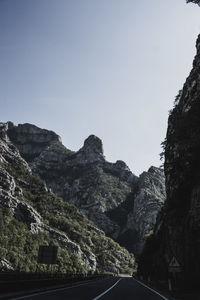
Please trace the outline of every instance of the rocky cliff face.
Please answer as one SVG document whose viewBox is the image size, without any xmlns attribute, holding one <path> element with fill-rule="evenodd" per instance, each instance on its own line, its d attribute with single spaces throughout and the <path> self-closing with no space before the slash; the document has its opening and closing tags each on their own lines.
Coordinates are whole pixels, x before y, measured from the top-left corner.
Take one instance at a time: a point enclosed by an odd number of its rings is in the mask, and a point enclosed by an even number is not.
<svg viewBox="0 0 200 300">
<path fill-rule="evenodd" d="M 102 142 L 98 137 L 91 135 L 86 139 L 82 148 L 76 152 L 71 151 L 62 144 L 60 137 L 51 131 L 41 129 L 31 124 L 25 124 L 16 126 L 9 121 L 8 133 L 9 137 L 29 164 L 34 174 L 45 180 L 47 187 L 56 193 L 68 202 L 74 204 L 83 213 L 108 235 L 133 252 L 140 253 L 144 243 L 144 236 L 153 228 L 156 216 L 162 205 L 164 198 L 164 177 L 163 172 L 156 168 L 152 168 L 147 172 L 143 174 L 139 178 L 132 173 L 123 161 L 118 161 L 114 163 L 107 162 L 104 155 Z"/>
<path fill-rule="evenodd" d="M 165 166 L 166 184 L 167 200 L 163 209 L 158 218 L 154 232 L 147 244 L 140 263 L 140 272 L 147 275 L 162 279 L 171 276 L 168 272 L 168 264 L 174 255 L 181 266 L 181 272 L 176 275 L 182 283 L 187 281 L 187 283 L 196 284 L 200 274 L 200 261 L 199 257 L 200 249 L 200 154 L 200 75 L 200 35 L 196 42 L 197 54 L 193 63 L 193 68 L 175 102 L 175 106 L 169 117 L 167 135 L 165 145 Z"/>
<path fill-rule="evenodd" d="M 113 241 L 105 236 L 104 232 L 99 229 L 72 205 L 60 198 L 47 188 L 46 185 L 40 178 L 33 176 L 28 164 L 21 156 L 17 148 L 11 143 L 7 133 L 12 135 L 14 131 L 10 131 L 12 124 L 8 123 L 0 123 L 0 238 L 1 242 L 0 247 L 0 270 L 9 270 L 34 271 L 38 268 L 44 271 L 43 267 L 37 265 L 37 254 L 39 245 L 47 244 L 59 246 L 58 264 L 62 272 L 74 273 L 103 272 L 107 271 L 117 273 L 132 273 L 134 269 L 134 258 L 128 252 Z M 18 143 L 31 144 L 30 135 L 26 141 L 23 137 L 24 132 L 30 132 L 33 136 L 35 149 L 33 149 L 35 158 L 44 146 L 41 136 L 40 130 L 36 128 L 36 134 L 40 134 L 38 138 L 34 137 L 36 127 L 25 124 L 26 130 L 22 128 L 20 139 L 17 135 L 15 138 Z M 34 156 L 30 155 L 30 148 L 19 144 L 32 161 Z M 60 142 L 55 134 L 49 133 L 53 139 L 53 145 Z M 47 137 L 45 137 L 46 147 L 52 146 Z M 40 146 L 36 145 L 38 142 Z"/>
<path fill-rule="evenodd" d="M 8 134 L 13 143 L 16 145 L 23 157 L 26 161 L 31 162 L 35 158 L 40 155 L 41 152 L 49 146 L 55 143 L 61 143 L 61 138 L 56 134 L 54 132 L 43 129 L 41 129 L 31 124 L 19 124 L 16 128 L 12 122 L 8 122 Z"/>
<path fill-rule="evenodd" d="M 163 206 L 166 197 L 165 188 L 165 180 L 163 172 L 160 168 L 151 167 L 148 172 L 144 172 L 140 175 L 138 185 L 138 191 L 136 194 L 134 201 L 133 209 L 128 213 L 127 222 L 124 229 L 123 228 L 123 233 L 120 238 L 126 237 L 127 233 L 130 234 L 132 230 L 132 235 L 134 238 L 131 247 L 132 252 L 138 255 L 141 253 L 146 239 L 146 236 L 150 234 L 156 222 L 157 215 Z M 134 243 L 135 240 L 138 241 Z"/>
</svg>

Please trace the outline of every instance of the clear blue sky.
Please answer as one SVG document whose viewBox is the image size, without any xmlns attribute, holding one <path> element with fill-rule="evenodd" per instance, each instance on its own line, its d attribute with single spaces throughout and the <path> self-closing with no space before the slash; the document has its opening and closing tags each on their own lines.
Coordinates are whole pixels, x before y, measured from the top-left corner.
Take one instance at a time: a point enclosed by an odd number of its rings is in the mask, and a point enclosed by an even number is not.
<svg viewBox="0 0 200 300">
<path fill-rule="evenodd" d="M 85 138 L 92 133 L 99 136 L 103 141 L 106 158 L 111 161 L 121 159 L 125 161 L 134 173 L 138 174 L 147 169 L 152 165 L 159 166 L 160 143 L 166 135 L 168 111 L 172 108 L 174 99 L 190 71 L 195 50 L 195 42 L 200 30 L 200 9 L 197 5 L 191 4 L 186 5 L 185 0 L 22 0 L 0 0 L 0 121 L 12 120 L 15 124 L 28 122 L 38 126 L 56 131 L 62 138 L 64 145 L 73 150 L 78 150 L 82 145 Z"/>
</svg>

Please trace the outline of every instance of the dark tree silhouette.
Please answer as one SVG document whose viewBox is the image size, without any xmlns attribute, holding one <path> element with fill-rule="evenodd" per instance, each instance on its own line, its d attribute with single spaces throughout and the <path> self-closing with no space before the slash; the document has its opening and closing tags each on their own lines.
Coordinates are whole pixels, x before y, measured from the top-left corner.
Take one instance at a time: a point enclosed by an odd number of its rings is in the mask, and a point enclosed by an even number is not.
<svg viewBox="0 0 200 300">
<path fill-rule="evenodd" d="M 186 0 L 187 3 L 191 2 L 196 4 L 200 5 L 200 0 Z"/>
</svg>

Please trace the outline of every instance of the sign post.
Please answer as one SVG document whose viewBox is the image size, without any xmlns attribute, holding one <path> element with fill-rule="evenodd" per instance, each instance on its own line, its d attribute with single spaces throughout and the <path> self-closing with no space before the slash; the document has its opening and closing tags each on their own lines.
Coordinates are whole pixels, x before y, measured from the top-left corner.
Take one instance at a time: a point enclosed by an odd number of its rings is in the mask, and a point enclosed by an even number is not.
<svg viewBox="0 0 200 300">
<path fill-rule="evenodd" d="M 38 255 L 37 263 L 38 262 L 40 264 L 46 264 L 48 265 L 57 264 L 57 259 L 58 247 L 56 246 L 39 246 Z"/>
<path fill-rule="evenodd" d="M 173 274 L 172 279 L 174 279 L 176 282 L 176 274 L 182 272 L 182 270 L 181 266 L 178 261 L 176 257 L 174 256 L 173 256 L 170 262 L 168 267 L 168 271 Z M 171 292 L 173 288 L 172 282 L 170 278 L 168 280 L 169 291 Z"/>
<path fill-rule="evenodd" d="M 175 273 L 177 272 L 181 272 L 182 270 L 181 271 L 181 266 L 175 256 L 173 256 L 169 264 L 168 268 L 169 272 Z"/>
</svg>

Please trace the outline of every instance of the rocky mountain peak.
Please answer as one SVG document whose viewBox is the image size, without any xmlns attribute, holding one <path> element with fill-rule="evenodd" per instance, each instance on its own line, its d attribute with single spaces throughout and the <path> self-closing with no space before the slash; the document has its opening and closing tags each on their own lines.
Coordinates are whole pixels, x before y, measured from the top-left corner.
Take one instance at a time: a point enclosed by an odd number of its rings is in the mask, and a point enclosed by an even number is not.
<svg viewBox="0 0 200 300">
<path fill-rule="evenodd" d="M 103 151 L 103 143 L 97 136 L 91 135 L 85 140 L 82 148 L 76 152 L 71 151 L 62 144 L 59 136 L 55 133 L 51 131 L 42 129 L 30 124 L 20 124 L 16 127 L 13 123 L 9 122 L 1 125 L 4 127 L 5 135 L 9 135 L 10 142 L 14 143 L 20 153 L 29 165 L 34 175 L 36 175 L 46 181 L 47 188 L 59 195 L 67 202 L 73 204 L 109 236 L 115 239 L 132 251 L 141 251 L 144 241 L 144 235 L 150 231 L 154 225 L 156 216 L 162 205 L 164 176 L 157 168 L 151 167 L 149 171 L 138 177 L 134 175 L 124 161 L 118 160 L 114 163 L 106 161 Z M 134 242 L 129 242 L 127 235 L 127 231 L 131 240 L 133 236 Z M 135 243 L 140 244 L 136 248 Z M 148 227 L 146 220 L 148 219 Z M 124 243 L 124 239 L 128 242 Z"/>
<path fill-rule="evenodd" d="M 156 174 L 159 178 L 159 176 L 163 176 L 163 169 L 153 166 L 152 166 L 148 169 L 148 173 L 156 176 Z"/>
<path fill-rule="evenodd" d="M 105 160 L 105 158 L 103 154 L 103 145 L 101 139 L 94 135 L 90 135 L 84 142 L 84 144 L 82 148 L 77 152 L 76 159 L 79 163 L 83 164 L 87 163 L 100 162 L 104 162 Z"/>
<path fill-rule="evenodd" d="M 60 254 L 57 261 L 60 272 L 73 274 L 80 273 L 84 274 L 96 272 L 100 273 L 109 272 L 118 274 L 128 272 L 132 274 L 134 266 L 134 257 L 112 240 L 107 238 L 102 230 L 98 228 L 75 208 L 76 207 L 66 202 L 67 199 L 63 199 L 54 194 L 55 186 L 60 186 L 60 190 L 65 184 L 72 185 L 71 190 L 75 195 L 76 188 L 81 188 L 78 183 L 84 183 L 80 176 L 81 165 L 75 166 L 76 160 L 75 155 L 63 146 L 56 135 L 52 132 L 40 130 L 35 126 L 28 124 L 24 126 L 16 126 L 10 122 L 8 123 L 0 123 L 0 237 L 1 244 L 0 255 L 0 271 L 33 272 L 40 267 L 34 257 L 35 253 L 41 244 L 47 243 L 58 245 Z M 25 152 L 27 145 L 31 146 L 30 136 L 33 138 L 32 145 L 32 152 L 38 155 L 27 163 L 21 156 L 16 146 L 12 144 L 12 140 L 7 135 L 8 130 L 20 147 L 24 142 L 25 148 L 21 147 L 22 152 L 31 155 L 31 147 L 29 153 Z M 38 176 L 34 178 L 28 164 L 37 171 L 37 175 L 48 175 L 52 190 L 48 189 L 46 185 Z M 87 167 L 82 166 L 82 171 L 86 172 L 86 180 L 88 175 L 95 179 L 90 185 L 95 189 L 96 172 L 91 174 Z M 87 198 L 85 186 L 83 188 L 83 195 L 82 200 Z M 68 164 L 71 158 L 72 162 L 72 167 Z M 12 245 L 14 251 L 9 251 L 12 249 L 7 245 Z M 89 198 L 91 193 L 90 189 L 88 193 Z M 43 267 L 39 271 L 44 272 Z M 93 164 L 90 165 L 93 171 Z M 20 235 L 20 239 L 16 238 Z"/>
<path fill-rule="evenodd" d="M 94 135 L 90 135 L 84 142 L 84 146 L 81 149 L 82 151 L 87 152 L 93 152 L 99 154 L 103 154 L 103 145 L 101 139 Z"/>
<path fill-rule="evenodd" d="M 127 166 L 125 162 L 121 160 L 117 160 L 115 164 L 116 167 L 122 170 L 130 171 L 129 167 Z"/>
<path fill-rule="evenodd" d="M 148 170 L 149 173 L 153 173 L 162 172 L 160 168 L 153 166 L 151 166 Z"/>
<path fill-rule="evenodd" d="M 9 124 L 0 122 L 0 138 L 4 140 L 7 139 L 7 134 L 6 134 L 8 129 L 8 125 Z"/>
<path fill-rule="evenodd" d="M 34 159 L 39 156 L 42 151 L 49 146 L 55 143 L 57 143 L 62 144 L 61 139 L 59 135 L 52 131 L 44 129 L 42 129 L 34 125 L 28 123 L 22 124 L 18 124 L 16 127 L 12 122 L 8 122 L 8 129 L 7 133 L 10 139 L 19 150 L 23 158 L 30 162 Z"/>
<path fill-rule="evenodd" d="M 46 143 L 50 142 L 57 141 L 61 142 L 61 137 L 59 136 L 54 132 L 46 129 L 42 129 L 38 127 L 35 125 L 27 123 L 22 124 L 18 124 L 16 127 L 12 122 L 8 122 L 8 130 L 9 130 L 8 134 L 11 135 L 15 133 L 15 140 L 20 143 L 24 143 L 25 142 L 30 141 L 38 143 Z"/>
</svg>

